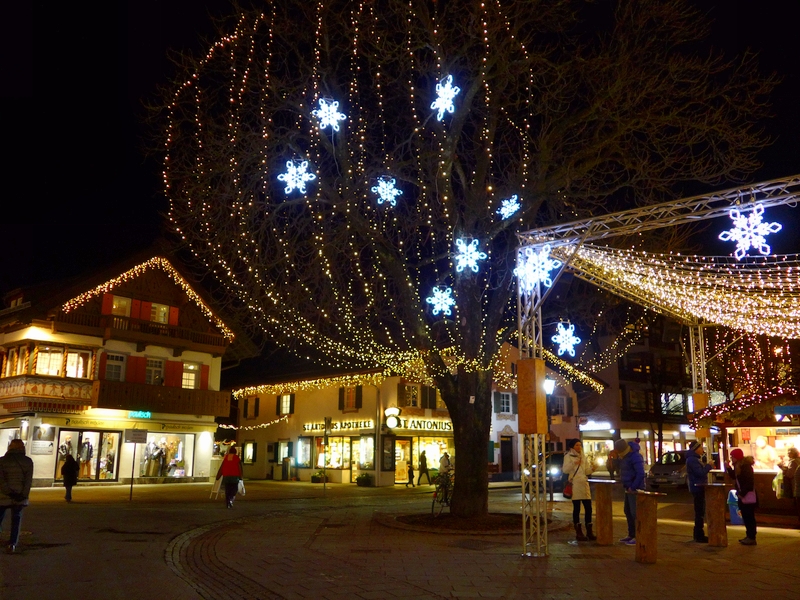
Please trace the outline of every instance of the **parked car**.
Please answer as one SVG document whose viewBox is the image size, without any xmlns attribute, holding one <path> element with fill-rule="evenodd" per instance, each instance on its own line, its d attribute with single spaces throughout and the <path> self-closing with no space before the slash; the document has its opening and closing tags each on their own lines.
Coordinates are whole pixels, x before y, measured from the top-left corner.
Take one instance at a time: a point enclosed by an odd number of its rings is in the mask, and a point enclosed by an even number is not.
<svg viewBox="0 0 800 600">
<path fill-rule="evenodd" d="M 687 450 L 666 452 L 662 456 L 650 469 L 646 477 L 646 484 L 649 489 L 657 489 L 661 486 L 675 486 L 673 487 L 687 486 L 686 477 L 686 456 Z"/>
<path fill-rule="evenodd" d="M 563 491 L 565 477 L 562 470 L 564 458 L 564 452 L 551 452 L 546 455 L 546 467 L 548 482 L 548 492 L 552 481 L 552 488 L 554 492 L 559 492 Z"/>
</svg>

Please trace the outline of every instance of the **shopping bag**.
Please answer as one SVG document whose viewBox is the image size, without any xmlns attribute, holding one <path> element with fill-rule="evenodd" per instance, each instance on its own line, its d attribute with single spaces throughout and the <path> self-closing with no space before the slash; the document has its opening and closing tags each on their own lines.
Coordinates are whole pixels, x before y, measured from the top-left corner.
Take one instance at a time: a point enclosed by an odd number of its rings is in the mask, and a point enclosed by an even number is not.
<svg viewBox="0 0 800 600">
<path fill-rule="evenodd" d="M 238 494 L 241 495 L 245 495 L 246 493 L 245 486 L 243 480 L 240 479 L 238 483 Z"/>
<path fill-rule="evenodd" d="M 772 484 L 773 489 L 775 492 L 778 499 L 782 498 L 784 495 L 784 476 L 783 471 L 779 471 L 774 478 Z"/>
<path fill-rule="evenodd" d="M 210 494 L 210 498 L 212 497 L 216 499 L 218 496 L 220 492 L 221 484 L 221 479 L 216 479 L 214 483 Z"/>
</svg>

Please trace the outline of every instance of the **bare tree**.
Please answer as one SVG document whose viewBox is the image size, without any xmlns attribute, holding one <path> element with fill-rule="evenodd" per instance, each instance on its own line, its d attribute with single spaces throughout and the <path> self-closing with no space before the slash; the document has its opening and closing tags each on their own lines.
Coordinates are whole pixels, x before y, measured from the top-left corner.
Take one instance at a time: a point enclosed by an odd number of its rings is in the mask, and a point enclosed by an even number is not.
<svg viewBox="0 0 800 600">
<path fill-rule="evenodd" d="M 710 184 L 742 180 L 757 167 L 756 153 L 767 141 L 757 124 L 768 112 L 767 97 L 776 81 L 758 76 L 752 56 L 730 62 L 704 48 L 705 20 L 684 0 L 644 0 L 594 3 L 582 0 L 474 2 L 395 0 L 367 2 L 278 0 L 234 17 L 202 59 L 186 59 L 186 71 L 167 100 L 164 174 L 171 226 L 202 267 L 215 275 L 219 293 L 247 326 L 300 353 L 324 354 L 332 367 L 376 366 L 436 382 L 453 420 L 458 475 L 452 509 L 459 516 L 483 515 L 488 509 L 486 448 L 489 440 L 492 367 L 499 346 L 515 329 L 516 231 L 671 197 L 687 182 Z M 287 160 L 315 175 L 303 192 L 277 176 L 287 171 Z M 435 286 L 443 294 L 452 289 L 452 314 L 432 313 Z M 436 86 L 458 86 L 451 113 L 437 104 Z M 316 111 L 334 104 L 344 118 L 322 129 Z M 393 179 L 402 195 L 379 202 L 373 190 Z M 516 196 L 521 206 L 512 216 L 500 216 L 501 201 Z M 458 259 L 459 248 L 476 249 L 476 261 Z"/>
</svg>

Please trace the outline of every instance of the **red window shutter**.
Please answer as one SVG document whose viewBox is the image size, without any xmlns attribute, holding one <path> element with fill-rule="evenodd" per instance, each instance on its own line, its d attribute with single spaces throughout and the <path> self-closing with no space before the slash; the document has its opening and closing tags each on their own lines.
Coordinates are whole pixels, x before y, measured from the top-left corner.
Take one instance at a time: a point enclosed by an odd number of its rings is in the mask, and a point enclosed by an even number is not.
<svg viewBox="0 0 800 600">
<path fill-rule="evenodd" d="M 169 387 L 181 387 L 182 383 L 183 363 L 180 361 L 171 361 L 167 360 L 165 366 L 165 385 Z"/>
<path fill-rule="evenodd" d="M 107 353 L 101 351 L 99 361 L 99 368 L 98 379 L 102 380 L 106 380 L 106 375 Z"/>
<path fill-rule="evenodd" d="M 210 369 L 209 365 L 202 364 L 201 368 L 200 389 L 204 389 L 205 390 L 209 389 L 209 377 Z"/>
<path fill-rule="evenodd" d="M 147 321 L 151 320 L 152 306 L 152 302 L 147 302 L 143 301 L 141 304 L 141 309 L 139 319 Z"/>
<path fill-rule="evenodd" d="M 102 299 L 101 314 L 108 315 L 112 314 L 113 304 L 113 294 L 105 293 Z"/>
<path fill-rule="evenodd" d="M 169 309 L 168 324 L 172 326 L 177 326 L 178 324 L 179 308 L 170 306 Z"/>
<path fill-rule="evenodd" d="M 146 374 L 146 357 L 129 356 L 126 372 L 126 380 L 131 382 L 140 383 L 144 383 Z"/>
<path fill-rule="evenodd" d="M 134 298 L 131 302 L 131 306 L 130 319 L 140 319 L 141 301 Z"/>
</svg>

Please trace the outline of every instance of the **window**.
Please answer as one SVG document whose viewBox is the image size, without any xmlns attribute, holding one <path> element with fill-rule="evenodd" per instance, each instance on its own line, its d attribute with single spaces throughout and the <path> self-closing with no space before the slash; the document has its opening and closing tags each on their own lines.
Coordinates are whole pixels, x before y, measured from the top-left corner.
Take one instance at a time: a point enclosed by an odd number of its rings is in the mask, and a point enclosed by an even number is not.
<svg viewBox="0 0 800 600">
<path fill-rule="evenodd" d="M 162 385 L 164 380 L 164 361 L 161 359 L 152 359 L 148 358 L 146 364 L 145 379 L 145 383 L 153 385 Z"/>
<path fill-rule="evenodd" d="M 182 388 L 187 389 L 199 389 L 201 367 L 200 364 L 184 362 L 183 365 L 182 384 Z"/>
<path fill-rule="evenodd" d="M 406 385 L 400 384 L 398 387 L 398 406 L 417 407 L 419 406 L 419 387 L 415 385 Z"/>
<path fill-rule="evenodd" d="M 15 372 L 15 365 L 18 359 L 18 352 L 16 348 L 12 348 L 9 352 L 6 359 L 5 368 L 3 376 L 7 377 L 13 375 Z"/>
<path fill-rule="evenodd" d="M 112 314 L 117 316 L 130 317 L 131 305 L 131 299 L 114 295 L 112 303 Z"/>
<path fill-rule="evenodd" d="M 251 418 L 255 418 L 259 416 L 260 402 L 260 398 L 256 397 L 252 399 L 245 398 L 243 402 L 243 407 L 242 414 L 245 419 Z"/>
<path fill-rule="evenodd" d="M 169 315 L 169 306 L 166 305 L 153 303 L 151 307 L 151 311 L 150 320 L 158 323 L 167 324 Z"/>
<path fill-rule="evenodd" d="M 294 394 L 282 394 L 277 397 L 277 409 L 276 411 L 277 415 L 287 415 L 293 413 L 294 403 Z"/>
<path fill-rule="evenodd" d="M 511 393 L 501 392 L 500 395 L 500 413 L 512 413 L 512 406 Z"/>
<path fill-rule="evenodd" d="M 628 393 L 628 410 L 634 412 L 649 412 L 649 407 L 648 394 L 645 390 L 631 389 Z"/>
<path fill-rule="evenodd" d="M 549 407 L 551 416 L 568 416 L 568 411 L 567 404 L 568 398 L 561 396 L 551 396 L 549 399 Z"/>
<path fill-rule="evenodd" d="M 124 381 L 125 365 L 125 356 L 118 354 L 107 354 L 106 358 L 105 379 L 111 381 Z"/>
<path fill-rule="evenodd" d="M 27 348 L 23 347 L 20 347 L 17 354 L 16 367 L 16 375 L 22 375 L 27 374 L 29 353 Z"/>
<path fill-rule="evenodd" d="M 70 350 L 67 352 L 66 367 L 66 376 L 74 378 L 91 378 L 90 368 L 91 354 L 88 350 Z"/>
<path fill-rule="evenodd" d="M 298 439 L 296 466 L 301 467 L 310 468 L 312 465 L 312 438 L 301 438 Z"/>
<path fill-rule="evenodd" d="M 344 388 L 344 403 L 343 410 L 356 410 L 356 387 L 350 387 L 348 388 Z"/>
<path fill-rule="evenodd" d="M 61 368 L 63 356 L 63 349 L 59 348 L 40 347 L 38 353 L 36 368 L 36 373 L 42 375 L 48 375 L 59 376 L 61 373 Z"/>
<path fill-rule="evenodd" d="M 254 464 L 256 461 L 256 442 L 252 441 L 245 441 L 243 445 L 242 458 L 244 464 Z"/>
</svg>

